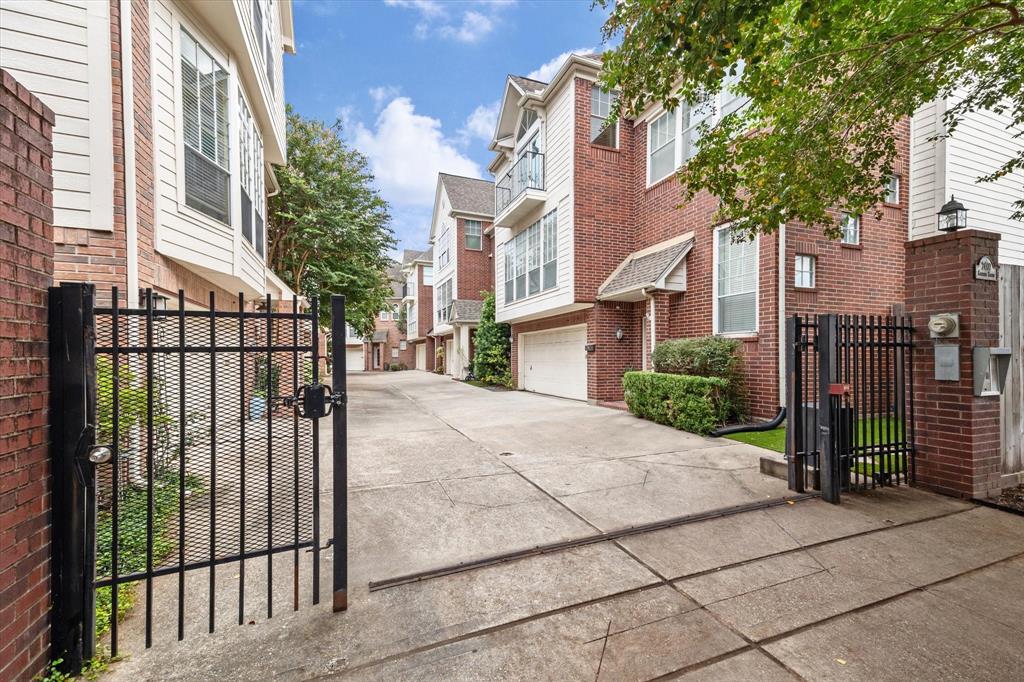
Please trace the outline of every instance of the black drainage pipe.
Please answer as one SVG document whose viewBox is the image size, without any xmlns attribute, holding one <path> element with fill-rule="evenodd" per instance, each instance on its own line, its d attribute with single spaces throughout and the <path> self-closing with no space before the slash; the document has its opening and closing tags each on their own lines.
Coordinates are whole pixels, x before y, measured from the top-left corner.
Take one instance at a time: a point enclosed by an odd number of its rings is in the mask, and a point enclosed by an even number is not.
<svg viewBox="0 0 1024 682">
<path fill-rule="evenodd" d="M 771 421 L 753 424 L 726 426 L 711 432 L 710 435 L 714 437 L 746 432 L 755 432 L 772 430 L 780 426 L 786 417 L 786 407 L 780 406 L 777 414 Z"/>
</svg>

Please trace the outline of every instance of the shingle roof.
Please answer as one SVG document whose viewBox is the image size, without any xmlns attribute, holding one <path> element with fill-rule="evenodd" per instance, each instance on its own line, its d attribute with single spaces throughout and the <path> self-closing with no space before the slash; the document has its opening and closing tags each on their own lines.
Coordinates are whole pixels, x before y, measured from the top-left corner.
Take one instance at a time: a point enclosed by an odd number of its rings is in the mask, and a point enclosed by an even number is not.
<svg viewBox="0 0 1024 682">
<path fill-rule="evenodd" d="M 471 323 L 480 321 L 482 306 L 482 301 L 470 300 L 462 300 L 456 299 L 453 303 L 453 310 L 451 320 L 454 323 Z"/>
<path fill-rule="evenodd" d="M 373 333 L 372 340 L 373 343 L 380 343 L 388 341 L 388 332 L 387 328 L 382 330 L 378 330 Z"/>
<path fill-rule="evenodd" d="M 660 248 L 654 247 L 630 254 L 619 267 L 600 288 L 598 292 L 598 298 L 608 298 L 645 288 L 653 288 L 672 266 L 676 264 L 692 248 L 693 238 L 683 239 L 674 239 L 667 242 Z"/>
<path fill-rule="evenodd" d="M 485 215 L 493 215 L 494 209 L 494 183 L 490 181 L 441 173 L 439 177 L 446 190 L 453 211 Z"/>
<path fill-rule="evenodd" d="M 404 249 L 402 256 L 402 264 L 406 265 L 421 257 L 424 252 L 418 250 Z"/>
<path fill-rule="evenodd" d="M 392 298 L 402 298 L 404 294 L 404 290 L 405 278 L 401 270 L 401 264 L 394 261 L 392 265 L 388 270 L 388 275 L 392 290 Z"/>
<path fill-rule="evenodd" d="M 536 93 L 542 91 L 548 84 L 544 82 L 522 76 L 510 75 L 510 78 L 521 88 L 528 93 Z"/>
</svg>

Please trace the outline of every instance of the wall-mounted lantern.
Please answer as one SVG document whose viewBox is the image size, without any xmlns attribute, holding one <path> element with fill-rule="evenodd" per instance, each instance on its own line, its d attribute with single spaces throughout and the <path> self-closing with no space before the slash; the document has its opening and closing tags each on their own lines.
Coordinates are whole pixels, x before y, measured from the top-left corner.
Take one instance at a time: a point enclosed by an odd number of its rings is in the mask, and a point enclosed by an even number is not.
<svg viewBox="0 0 1024 682">
<path fill-rule="evenodd" d="M 951 199 L 943 205 L 938 214 L 938 230 L 945 232 L 953 232 L 967 227 L 967 210 L 961 202 L 957 201 L 952 194 Z"/>
<path fill-rule="evenodd" d="M 615 334 L 615 338 L 619 341 L 623 341 L 622 340 L 624 336 L 624 333 L 621 327 L 617 327 Z"/>
</svg>

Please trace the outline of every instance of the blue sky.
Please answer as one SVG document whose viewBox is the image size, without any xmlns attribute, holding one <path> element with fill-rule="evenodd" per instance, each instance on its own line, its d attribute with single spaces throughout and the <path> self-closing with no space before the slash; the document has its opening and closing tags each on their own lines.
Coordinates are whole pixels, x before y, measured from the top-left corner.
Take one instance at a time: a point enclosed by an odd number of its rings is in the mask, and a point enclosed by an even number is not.
<svg viewBox="0 0 1024 682">
<path fill-rule="evenodd" d="M 369 157 L 381 194 L 391 205 L 393 225 L 400 248 L 426 248 L 437 171 L 490 178 L 486 168 L 492 154 L 486 149 L 493 129 L 496 106 L 507 74 L 532 75 L 546 81 L 569 52 L 598 50 L 601 46 L 601 26 L 607 13 L 601 7 L 591 10 L 589 0 L 381 0 L 294 0 L 294 14 L 297 54 L 285 57 L 286 99 L 303 115 L 344 122 L 346 139 Z"/>
</svg>

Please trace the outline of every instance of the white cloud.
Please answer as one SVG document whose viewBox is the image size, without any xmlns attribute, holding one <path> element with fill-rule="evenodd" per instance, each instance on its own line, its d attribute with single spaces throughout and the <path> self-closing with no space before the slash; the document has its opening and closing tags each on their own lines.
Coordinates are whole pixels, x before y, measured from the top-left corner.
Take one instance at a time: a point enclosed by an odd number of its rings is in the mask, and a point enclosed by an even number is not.
<svg viewBox="0 0 1024 682">
<path fill-rule="evenodd" d="M 374 111 L 380 111 L 386 103 L 397 97 L 400 92 L 400 88 L 392 85 L 387 85 L 370 88 L 368 92 L 374 103 Z"/>
<path fill-rule="evenodd" d="M 564 52 L 540 66 L 526 75 L 527 78 L 544 82 L 550 82 L 564 62 L 573 54 L 581 55 L 590 54 L 597 52 L 597 48 L 589 47 L 583 47 Z"/>
<path fill-rule="evenodd" d="M 470 8 L 459 13 L 459 5 L 455 3 L 443 3 L 436 0 L 385 0 L 386 5 L 415 11 L 421 17 L 414 30 L 416 38 L 425 39 L 432 36 L 465 43 L 477 43 L 495 30 L 497 25 L 499 12 L 504 8 L 515 4 L 516 0 L 475 0 Z"/>
<path fill-rule="evenodd" d="M 496 101 L 489 105 L 479 105 L 470 113 L 458 134 L 460 139 L 465 143 L 477 139 L 490 142 L 495 130 L 500 102 Z"/>
<path fill-rule="evenodd" d="M 350 129 L 353 145 L 368 157 L 383 197 L 392 204 L 400 207 L 428 209 L 432 207 L 438 171 L 481 178 L 481 170 L 478 164 L 460 152 L 456 142 L 445 136 L 438 119 L 416 113 L 413 102 L 407 97 L 396 97 L 382 109 L 371 129 L 356 121 Z M 428 228 L 425 223 L 420 229 Z"/>
</svg>

